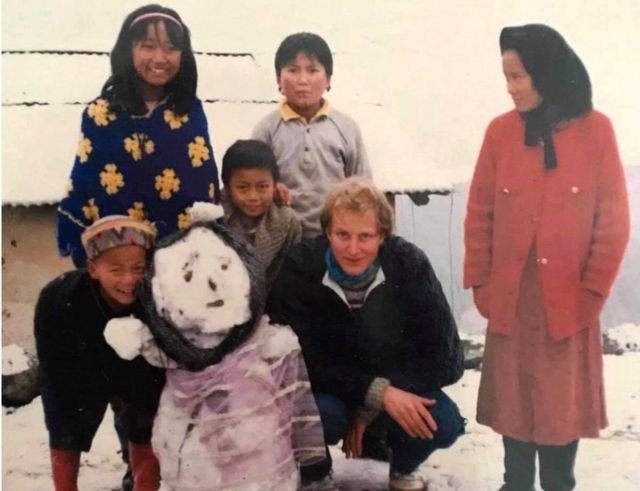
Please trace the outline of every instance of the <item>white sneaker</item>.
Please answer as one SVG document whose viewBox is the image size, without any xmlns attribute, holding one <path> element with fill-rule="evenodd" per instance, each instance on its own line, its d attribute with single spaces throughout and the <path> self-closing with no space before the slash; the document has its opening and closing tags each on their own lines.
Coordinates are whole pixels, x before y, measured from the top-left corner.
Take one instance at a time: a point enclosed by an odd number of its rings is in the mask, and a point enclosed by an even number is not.
<svg viewBox="0 0 640 491">
<path fill-rule="evenodd" d="M 416 472 L 408 474 L 401 474 L 394 471 L 390 471 L 389 482 L 389 487 L 391 491 L 426 491 L 427 487 L 423 478 Z"/>
<path fill-rule="evenodd" d="M 301 491 L 339 491 L 339 488 L 335 484 L 332 478 L 331 473 L 319 481 L 311 481 L 307 483 L 303 483 L 301 487 Z"/>
</svg>

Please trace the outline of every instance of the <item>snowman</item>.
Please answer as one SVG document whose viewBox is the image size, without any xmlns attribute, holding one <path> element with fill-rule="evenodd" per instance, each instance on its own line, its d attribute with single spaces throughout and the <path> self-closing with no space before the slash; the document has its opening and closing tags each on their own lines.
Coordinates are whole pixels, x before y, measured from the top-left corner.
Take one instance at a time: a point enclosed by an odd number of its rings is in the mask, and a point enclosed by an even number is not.
<svg viewBox="0 0 640 491">
<path fill-rule="evenodd" d="M 265 301 L 264 270 L 252 247 L 242 239 L 211 219 L 215 217 L 207 210 L 206 221 L 194 221 L 192 226 L 160 241 L 152 252 L 140 292 L 147 319 L 123 318 L 110 320 L 105 331 L 106 340 L 122 358 L 131 359 L 140 354 L 151 364 L 166 368 L 166 381 L 153 426 L 152 446 L 160 464 L 161 491 L 231 490 L 236 491 L 293 490 L 298 488 L 298 466 L 311 464 L 324 459 L 325 449 L 321 424 L 297 338 L 289 327 L 270 325 L 267 316 L 262 315 Z M 196 220 L 201 219 L 200 207 L 195 207 Z"/>
</svg>

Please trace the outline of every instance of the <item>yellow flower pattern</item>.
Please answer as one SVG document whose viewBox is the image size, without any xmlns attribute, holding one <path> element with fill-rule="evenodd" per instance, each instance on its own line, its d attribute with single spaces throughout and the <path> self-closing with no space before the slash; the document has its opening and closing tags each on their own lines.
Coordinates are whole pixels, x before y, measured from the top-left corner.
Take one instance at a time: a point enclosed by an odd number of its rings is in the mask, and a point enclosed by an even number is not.
<svg viewBox="0 0 640 491">
<path fill-rule="evenodd" d="M 155 188 L 159 191 L 160 199 L 167 200 L 171 198 L 173 193 L 179 191 L 180 187 L 180 179 L 176 175 L 173 169 L 168 168 L 164 169 L 162 175 L 157 175 L 155 178 Z"/>
<path fill-rule="evenodd" d="M 135 133 L 132 138 L 124 138 L 124 144 L 125 150 L 132 155 L 132 157 L 136 162 L 142 158 L 142 152 L 139 141 Z"/>
<path fill-rule="evenodd" d="M 89 155 L 93 151 L 91 140 L 86 138 L 83 134 L 79 142 L 77 151 L 76 155 L 77 155 L 81 163 L 85 163 L 88 161 Z"/>
<path fill-rule="evenodd" d="M 178 228 L 181 229 L 187 228 L 192 224 L 191 207 L 187 207 L 186 209 L 185 207 L 184 213 L 180 213 L 178 216 Z"/>
<path fill-rule="evenodd" d="M 132 207 L 128 208 L 127 213 L 128 211 L 128 216 L 134 219 L 141 221 L 149 226 L 157 233 L 157 229 L 154 223 L 147 219 L 146 218 L 146 212 L 144 208 L 144 203 L 139 201 L 134 202 Z"/>
<path fill-rule="evenodd" d="M 129 217 L 140 220 L 144 220 L 145 216 L 144 203 L 142 202 L 136 201 L 138 202 L 134 202 L 132 207 L 127 209 Z"/>
<path fill-rule="evenodd" d="M 149 139 L 148 139 L 145 141 L 144 148 L 145 153 L 149 155 L 149 154 L 153 153 L 155 149 L 155 145 L 153 141 Z"/>
<path fill-rule="evenodd" d="M 183 124 L 187 123 L 189 119 L 187 115 L 179 116 L 173 111 L 168 109 L 163 112 L 164 117 L 164 121 L 168 124 L 171 129 L 173 130 L 181 128 Z"/>
<path fill-rule="evenodd" d="M 219 198 L 216 163 L 207 131 L 206 116 L 200 101 L 196 100 L 187 115 L 183 115 L 165 102 L 146 115 L 135 115 L 123 110 L 106 96 L 85 103 L 82 115 L 82 127 L 75 135 L 75 146 L 72 151 L 74 166 L 69 180 L 67 174 L 60 183 L 60 201 L 59 212 L 63 220 L 84 227 L 109 214 L 122 214 L 146 223 L 155 222 L 162 236 L 192 225 L 191 207 L 194 201 L 213 202 Z M 73 227 L 65 225 L 60 241 L 68 250 L 78 246 L 77 234 Z"/>
<path fill-rule="evenodd" d="M 116 115 L 110 111 L 108 102 L 103 99 L 97 99 L 96 101 L 88 105 L 87 111 L 88 115 L 92 118 L 97 126 L 107 126 L 111 122 L 116 120 Z"/>
<path fill-rule="evenodd" d="M 122 173 L 119 172 L 117 166 L 112 163 L 105 165 L 104 170 L 99 174 L 100 178 L 100 184 L 104 187 L 108 195 L 116 194 L 120 188 L 124 186 L 124 179 Z"/>
<path fill-rule="evenodd" d="M 93 222 L 97 221 L 100 217 L 99 212 L 99 208 L 95 203 L 95 199 L 92 198 L 87 201 L 87 205 L 82 207 L 83 212 L 87 220 L 91 220 Z"/>
<path fill-rule="evenodd" d="M 191 159 L 192 167 L 198 167 L 202 166 L 203 162 L 210 158 L 210 153 L 208 149 L 202 136 L 196 136 L 193 142 L 189 143 L 188 148 L 188 154 Z"/>
<path fill-rule="evenodd" d="M 143 156 L 143 152 L 148 155 L 154 152 L 155 148 L 154 142 L 146 135 L 142 133 L 133 133 L 130 138 L 129 136 L 123 140 L 125 150 L 132 155 L 132 158 L 136 161 L 141 160 Z"/>
</svg>

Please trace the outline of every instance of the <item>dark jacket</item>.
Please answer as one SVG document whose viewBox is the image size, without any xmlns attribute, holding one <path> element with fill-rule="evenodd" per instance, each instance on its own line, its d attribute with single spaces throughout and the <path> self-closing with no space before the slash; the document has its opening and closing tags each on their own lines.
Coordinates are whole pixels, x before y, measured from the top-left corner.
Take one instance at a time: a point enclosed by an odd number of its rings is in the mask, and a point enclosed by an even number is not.
<svg viewBox="0 0 640 491">
<path fill-rule="evenodd" d="M 164 370 L 149 366 L 141 356 L 129 361 L 121 359 L 105 341 L 103 332 L 108 321 L 112 318 L 137 312 L 137 305 L 129 312 L 114 313 L 101 298 L 97 285 L 85 270 L 81 269 L 69 272 L 52 281 L 42 290 L 36 308 L 34 325 L 36 345 L 39 361 L 42 399 L 51 447 L 61 449 L 88 450 L 109 401 L 117 397 L 153 416 L 164 384 Z M 130 427 L 130 440 L 148 440 L 150 433 L 150 424 L 140 428 Z"/>
<path fill-rule="evenodd" d="M 334 394 L 350 406 L 360 406 L 374 377 L 387 377 L 393 386 L 414 393 L 424 393 L 456 382 L 463 374 L 463 356 L 456 325 L 440 284 L 425 254 L 414 245 L 399 237 L 392 237 L 380 247 L 379 260 L 386 280 L 370 292 L 360 311 L 352 311 L 334 291 L 321 283 L 326 271 L 325 252 L 329 246 L 325 236 L 307 239 L 295 246 L 285 261 L 268 306 L 272 321 L 291 325 L 299 337 L 314 392 Z"/>
</svg>

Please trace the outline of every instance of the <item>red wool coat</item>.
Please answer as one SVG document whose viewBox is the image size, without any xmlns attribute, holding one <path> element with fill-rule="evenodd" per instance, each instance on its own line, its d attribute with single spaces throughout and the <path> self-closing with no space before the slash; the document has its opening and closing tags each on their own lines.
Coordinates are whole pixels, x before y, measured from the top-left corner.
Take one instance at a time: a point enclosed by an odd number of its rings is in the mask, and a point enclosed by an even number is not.
<svg viewBox="0 0 640 491">
<path fill-rule="evenodd" d="M 605 115 L 594 110 L 572 121 L 569 126 L 553 134 L 558 166 L 552 170 L 544 170 L 543 147 L 528 147 L 524 145 L 524 123 L 519 113 L 514 110 L 495 118 L 487 129 L 471 185 L 465 227 L 464 287 L 489 286 L 482 299 L 476 298 L 479 310 L 489 319 L 489 332 L 510 334 L 514 319 L 522 273 L 530 250 L 535 245 L 549 330 L 553 339 L 562 339 L 574 334 L 597 319 L 616 275 L 629 237 L 629 210 L 624 176 L 611 123 Z"/>
</svg>

